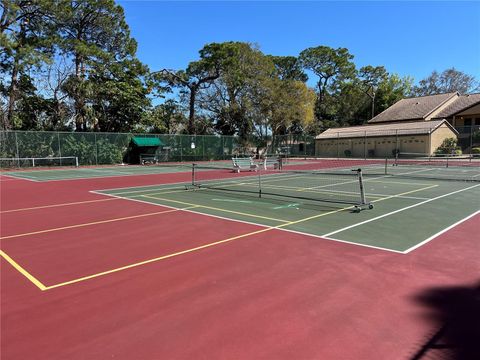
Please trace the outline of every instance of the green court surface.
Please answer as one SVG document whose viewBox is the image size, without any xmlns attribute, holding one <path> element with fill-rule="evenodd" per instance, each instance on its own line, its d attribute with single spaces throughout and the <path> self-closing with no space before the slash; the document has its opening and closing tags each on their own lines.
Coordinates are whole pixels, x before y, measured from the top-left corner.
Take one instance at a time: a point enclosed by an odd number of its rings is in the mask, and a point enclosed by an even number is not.
<svg viewBox="0 0 480 360">
<path fill-rule="evenodd" d="M 188 171 L 185 167 L 179 166 L 124 166 L 97 167 L 92 167 L 52 169 L 41 170 L 39 169 L 23 171 L 10 171 L 0 173 L 4 175 L 34 181 L 44 181 L 59 180 L 80 179 L 102 177 L 129 176 L 138 175 L 144 175 L 179 172 Z"/>
<path fill-rule="evenodd" d="M 312 177 L 299 174 L 274 174 L 263 176 L 260 180 L 254 174 L 240 177 L 230 174 L 221 180 L 225 185 L 223 189 L 193 188 L 186 184 L 173 184 L 143 187 L 101 190 L 97 193 L 176 208 L 186 211 L 251 223 L 281 230 L 299 232 L 314 236 L 392 251 L 406 253 L 427 242 L 450 227 L 479 211 L 480 197 L 480 183 L 476 182 L 419 179 L 384 176 L 371 176 L 364 179 L 366 197 L 375 207 L 355 214 L 350 203 L 358 200 L 357 183 L 353 180 L 347 180 L 341 176 Z M 228 191 L 230 186 L 240 187 L 248 191 L 243 193 Z M 262 198 L 255 191 L 258 181 L 262 182 Z M 293 197 L 276 196 L 276 192 L 286 194 Z M 205 183 L 214 182 L 214 180 L 205 180 Z M 323 201 L 314 201 L 315 197 Z M 342 203 L 334 203 L 337 199 Z"/>
</svg>

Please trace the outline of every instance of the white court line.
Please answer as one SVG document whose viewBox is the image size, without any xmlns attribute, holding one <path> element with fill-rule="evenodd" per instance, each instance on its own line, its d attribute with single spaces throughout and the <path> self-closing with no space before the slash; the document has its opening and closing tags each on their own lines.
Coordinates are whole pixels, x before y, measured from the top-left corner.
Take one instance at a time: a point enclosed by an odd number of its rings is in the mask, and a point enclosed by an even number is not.
<svg viewBox="0 0 480 360">
<path fill-rule="evenodd" d="M 426 244 L 437 237 L 457 226 L 462 223 L 479 214 L 480 214 L 480 209 L 472 214 L 460 220 L 444 229 L 428 238 L 423 241 L 404 251 L 404 254 L 407 254 L 412 251 Z"/>
<path fill-rule="evenodd" d="M 403 211 L 422 205 L 442 198 L 462 192 L 469 190 L 476 187 L 480 186 L 480 183 L 472 186 L 445 194 L 426 200 L 420 202 L 400 209 L 390 212 L 362 222 L 348 226 L 326 234 L 322 235 L 322 236 L 326 237 L 360 226 L 380 219 L 385 217 L 390 216 Z"/>
<path fill-rule="evenodd" d="M 185 181 L 187 182 L 181 182 L 160 184 L 132 187 L 126 187 L 114 189 L 96 190 L 97 191 L 111 191 L 128 189 L 137 188 L 142 189 L 115 193 L 115 195 L 122 195 L 138 193 L 150 191 L 157 191 L 168 190 L 172 187 L 176 187 L 188 185 L 191 185 L 191 182 Z M 258 181 L 258 175 L 249 175 L 236 178 L 234 177 L 230 178 L 214 179 L 205 180 L 205 183 L 217 182 L 221 181 L 223 185 L 230 186 L 241 184 L 256 184 Z M 287 178 L 297 177 L 301 175 L 293 175 L 283 176 L 281 179 L 276 177 L 272 178 L 273 174 L 269 174 L 267 179 L 262 180 L 268 182 L 279 181 Z M 151 187 L 158 187 L 158 189 L 143 189 Z"/>
<path fill-rule="evenodd" d="M 10 176 L 15 178 L 20 179 L 37 182 L 69 181 L 76 180 L 89 180 L 109 178 L 113 178 L 129 176 L 140 176 L 157 175 L 168 174 L 187 173 L 192 171 L 190 169 L 185 171 L 166 172 L 144 173 L 119 173 L 119 175 L 105 175 L 105 176 L 93 174 L 90 176 L 85 176 L 83 173 L 84 176 L 65 178 L 66 177 L 57 176 L 45 177 L 40 180 L 35 180 L 31 177 L 27 177 L 11 175 Z M 94 169 L 79 169 L 82 170 L 89 171 Z M 27 172 L 34 172 L 37 170 L 31 170 Z M 48 170 L 51 171 L 63 171 L 61 170 Z M 149 186 L 158 186 L 158 184 L 154 185 L 146 185 Z M 42 171 L 41 169 L 37 171 Z"/>
<path fill-rule="evenodd" d="M 324 189 L 320 191 L 314 191 L 317 189 L 329 186 L 332 186 L 344 184 L 345 183 L 335 183 L 337 184 L 332 184 L 314 187 L 307 188 L 295 187 L 291 186 L 273 185 L 266 185 L 261 187 L 276 189 L 281 189 L 288 190 L 296 192 L 306 192 L 310 194 L 344 194 L 354 196 L 359 196 L 360 192 L 338 190 Z M 404 196 L 393 194 L 380 194 L 366 191 L 365 194 L 367 196 L 383 198 L 386 197 L 394 196 L 398 198 L 418 200 L 425 200 L 430 199 L 425 197 Z M 244 185 L 254 187 L 259 187 L 253 182 L 251 183 L 241 183 L 238 185 Z"/>
<path fill-rule="evenodd" d="M 322 236 L 288 229 L 284 228 L 279 228 L 276 226 L 271 226 L 263 224 L 230 218 L 206 213 L 178 207 L 142 200 L 105 193 L 94 191 L 89 191 L 92 193 L 122 199 L 124 199 L 161 207 L 179 210 L 185 212 L 216 218 L 223 220 L 236 222 L 256 226 L 263 228 L 272 228 L 275 230 L 292 233 L 298 234 L 321 239 L 325 239 L 329 241 L 333 241 L 340 242 L 352 245 L 370 248 L 383 251 L 403 254 L 403 252 L 396 250 L 388 248 L 379 247 L 371 245 L 354 242 L 332 238 L 326 238 Z M 347 208 L 343 211 L 349 211 Z"/>
<path fill-rule="evenodd" d="M 8 175 L 2 174 L 2 176 L 8 177 L 14 180 L 23 180 L 35 182 L 41 182 L 41 181 L 33 179 L 33 178 L 17 176 L 15 175 Z"/>
</svg>

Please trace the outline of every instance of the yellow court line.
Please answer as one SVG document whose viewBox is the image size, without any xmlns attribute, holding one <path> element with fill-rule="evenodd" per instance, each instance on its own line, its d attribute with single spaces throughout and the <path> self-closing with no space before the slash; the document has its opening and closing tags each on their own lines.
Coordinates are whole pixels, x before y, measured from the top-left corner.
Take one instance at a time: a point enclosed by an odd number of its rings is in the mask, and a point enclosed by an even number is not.
<svg viewBox="0 0 480 360">
<path fill-rule="evenodd" d="M 107 223 L 120 221 L 151 216 L 173 212 L 198 207 L 196 206 L 189 206 L 191 207 L 180 209 L 170 209 L 162 211 L 144 214 L 105 220 L 87 223 L 78 224 L 74 225 L 49 229 L 26 233 L 24 233 L 0 237 L 0 240 L 4 240 L 6 239 L 22 237 L 40 234 L 59 231 L 63 230 L 76 228 L 90 226 Z"/>
<path fill-rule="evenodd" d="M 142 195 L 142 197 L 163 201 L 176 203 L 184 205 L 192 206 L 223 212 L 231 213 L 244 216 L 257 218 L 274 221 L 279 222 L 288 222 L 288 220 L 284 220 L 280 219 L 267 217 L 263 216 L 250 214 L 226 209 L 213 207 L 204 205 L 200 205 L 181 201 L 167 199 L 155 196 L 151 196 L 157 194 L 153 194 L 151 195 Z"/>
<path fill-rule="evenodd" d="M 178 256 L 233 241 L 239 239 L 273 230 L 278 229 L 326 216 L 332 214 L 351 209 L 351 205 L 335 210 L 311 216 L 306 218 L 288 222 L 287 223 L 250 232 L 200 246 L 193 248 L 155 258 L 117 268 L 83 277 L 60 283 L 49 286 L 45 286 L 38 281 L 21 267 L 19 271 L 38 286 L 41 290 L 49 290 L 96 278 L 128 269 Z M 401 196 L 439 186 L 437 185 L 432 185 L 427 187 L 406 192 L 386 197 L 374 201 L 377 202 L 400 196 Z M 189 209 L 185 208 L 183 209 L 174 209 L 179 211 Z M 15 268 L 19 269 L 14 265 Z"/>
<path fill-rule="evenodd" d="M 40 206 L 35 207 L 25 208 L 14 209 L 10 210 L 0 211 L 0 213 L 7 213 L 24 211 L 41 209 L 48 208 L 67 206 L 83 204 L 90 203 L 98 202 L 102 202 L 114 200 L 118 200 L 120 198 L 109 198 L 105 199 L 101 199 L 84 201 L 67 203 L 56 204 Z"/>
<path fill-rule="evenodd" d="M 346 210 L 351 208 L 351 206 L 316 215 L 306 218 L 271 227 L 267 227 L 262 229 L 250 232 L 207 244 L 170 254 L 136 263 L 117 268 L 103 272 L 98 273 L 61 283 L 49 286 L 44 290 L 48 290 L 72 284 L 95 278 L 128 269 L 155 262 L 174 257 L 193 252 L 243 238 L 281 228 L 298 223 L 325 216 L 331 214 Z"/>
<path fill-rule="evenodd" d="M 371 201 L 374 202 L 378 202 L 394 198 L 403 196 L 417 192 L 429 189 L 434 187 L 438 187 L 440 185 L 430 185 L 425 187 L 409 191 L 398 194 L 386 196 L 386 197 Z"/>
<path fill-rule="evenodd" d="M 47 287 L 43 284 L 37 279 L 16 262 L 7 254 L 4 251 L 0 250 L 0 256 L 1 256 L 8 262 L 18 271 L 28 279 L 34 284 L 42 291 L 47 290 Z"/>
</svg>

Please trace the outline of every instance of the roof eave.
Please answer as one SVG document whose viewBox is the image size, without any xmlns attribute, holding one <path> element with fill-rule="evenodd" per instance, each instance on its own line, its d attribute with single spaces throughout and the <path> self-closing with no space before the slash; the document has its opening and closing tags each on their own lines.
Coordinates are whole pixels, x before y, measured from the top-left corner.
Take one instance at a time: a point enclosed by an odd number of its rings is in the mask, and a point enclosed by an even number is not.
<svg viewBox="0 0 480 360">
<path fill-rule="evenodd" d="M 459 97 L 460 95 L 458 91 L 454 92 L 456 93 L 452 93 L 452 95 L 439 104 L 429 112 L 423 116 L 424 121 L 428 116 L 434 112 L 442 106 L 447 102 L 451 100 L 452 98 L 456 96 Z"/>
</svg>

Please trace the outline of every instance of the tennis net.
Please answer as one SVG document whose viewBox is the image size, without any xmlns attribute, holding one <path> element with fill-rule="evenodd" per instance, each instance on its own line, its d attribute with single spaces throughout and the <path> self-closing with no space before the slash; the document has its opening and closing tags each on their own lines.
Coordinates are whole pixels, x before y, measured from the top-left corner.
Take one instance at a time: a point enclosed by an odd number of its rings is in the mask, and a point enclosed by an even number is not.
<svg viewBox="0 0 480 360">
<path fill-rule="evenodd" d="M 305 202 L 323 202 L 353 205 L 355 210 L 359 211 L 366 208 L 373 208 L 373 206 L 365 197 L 362 174 L 361 169 L 355 169 L 340 174 L 335 172 L 307 170 L 280 170 L 266 171 L 260 168 L 255 172 L 236 174 L 233 178 L 230 171 L 219 172 L 219 167 L 212 168 L 199 164 L 193 164 L 191 183 L 188 187 L 197 190 L 210 190 L 244 194 L 261 198 L 277 197 L 301 200 Z"/>
<path fill-rule="evenodd" d="M 395 158 L 386 160 L 386 174 L 393 176 L 400 176 L 441 180 L 471 181 L 476 182 L 480 182 L 480 158 L 475 158 L 471 155 L 434 155 L 414 153 L 399 153 Z"/>
<path fill-rule="evenodd" d="M 444 156 L 432 156 L 421 154 L 401 153 L 396 156 L 391 158 L 369 158 L 365 159 L 351 158 L 338 159 L 333 158 L 310 159 L 303 162 L 298 161 L 295 165 L 288 165 L 287 168 L 304 169 L 320 169 L 324 172 L 335 173 L 340 175 L 350 172 L 350 169 L 357 168 L 361 168 L 363 177 L 367 178 L 371 177 L 394 178 L 399 177 L 440 181 L 438 180 L 480 182 L 480 158 L 475 158 L 470 155 Z"/>
<path fill-rule="evenodd" d="M 78 157 L 38 157 L 18 158 L 15 157 L 11 158 L 0 158 L 0 167 L 5 169 L 10 168 L 18 168 L 37 167 L 41 167 L 70 166 L 77 167 L 79 166 Z"/>
</svg>

